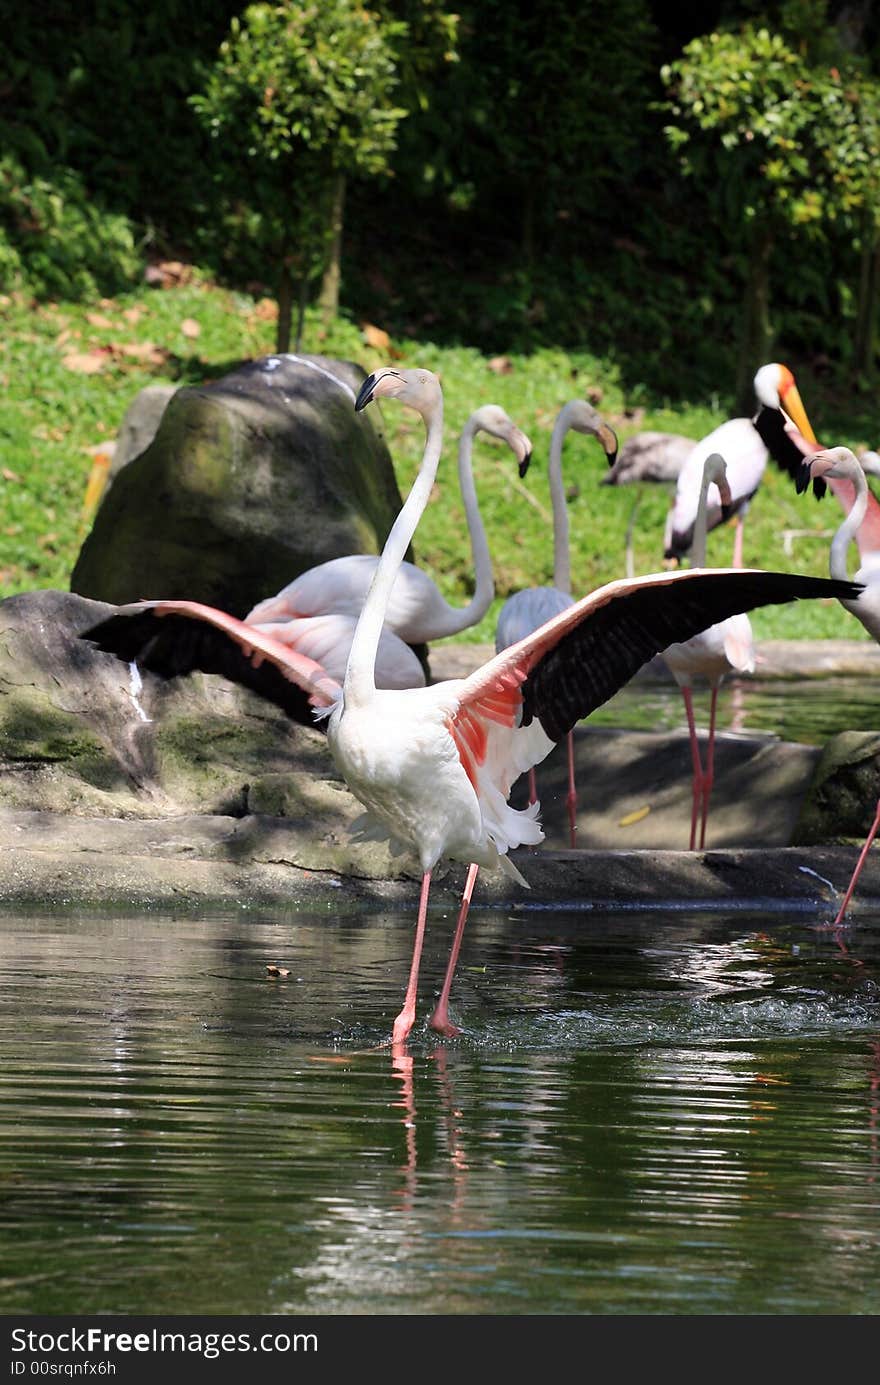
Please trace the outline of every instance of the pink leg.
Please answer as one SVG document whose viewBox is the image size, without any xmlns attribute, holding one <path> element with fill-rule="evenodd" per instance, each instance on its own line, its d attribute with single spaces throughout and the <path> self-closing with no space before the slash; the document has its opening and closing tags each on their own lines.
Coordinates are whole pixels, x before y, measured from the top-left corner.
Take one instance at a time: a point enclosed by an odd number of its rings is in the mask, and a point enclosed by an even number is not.
<svg viewBox="0 0 880 1385">
<path fill-rule="evenodd" d="M 681 689 L 685 705 L 690 738 L 692 761 L 692 811 L 689 850 L 695 850 L 697 821 L 700 808 L 703 773 L 693 711 L 691 688 L 685 684 Z"/>
<path fill-rule="evenodd" d="M 711 690 L 710 717 L 706 765 L 701 785 L 702 807 L 700 844 L 700 850 L 704 849 L 710 797 L 714 781 L 714 755 L 715 733 L 718 688 L 716 684 Z"/>
<path fill-rule="evenodd" d="M 429 1021 L 429 1027 L 446 1037 L 454 1037 L 462 1031 L 448 1019 L 448 1003 L 453 977 L 457 963 L 466 921 L 479 868 L 477 864 L 471 864 L 468 871 L 455 932 L 439 1000 Z"/>
<path fill-rule="evenodd" d="M 419 969 L 425 930 L 428 897 L 432 872 L 428 871 L 423 875 L 414 945 L 409 978 L 404 1004 L 394 1023 L 392 1034 L 392 1046 L 402 1044 L 406 1039 L 412 1027 L 415 1017 Z"/>
<path fill-rule="evenodd" d="M 744 524 L 741 516 L 737 516 L 735 522 L 735 534 L 732 566 L 735 568 L 742 568 L 743 564 L 743 534 Z"/>
<path fill-rule="evenodd" d="M 573 730 L 567 736 L 568 774 L 568 789 L 567 802 L 570 831 L 570 845 L 573 850 L 577 844 L 577 799 L 575 783 L 575 768 Z"/>
<path fill-rule="evenodd" d="M 537 803 L 536 777 L 534 767 L 530 767 L 528 772 L 529 782 L 529 804 Z"/>
<path fill-rule="evenodd" d="M 834 922 L 835 927 L 840 924 L 849 903 L 869 850 L 880 825 L 880 799 L 878 802 L 875 817 L 859 857 L 842 903 Z"/>
</svg>

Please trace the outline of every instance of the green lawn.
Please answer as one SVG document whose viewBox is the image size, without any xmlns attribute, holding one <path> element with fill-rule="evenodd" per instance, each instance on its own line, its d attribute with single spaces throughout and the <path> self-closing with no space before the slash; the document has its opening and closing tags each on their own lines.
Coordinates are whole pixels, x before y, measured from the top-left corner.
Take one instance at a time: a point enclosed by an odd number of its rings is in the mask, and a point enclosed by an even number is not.
<svg viewBox="0 0 880 1385">
<path fill-rule="evenodd" d="M 60 303 L 33 305 L 19 298 L 0 297 L 0 435 L 0 597 L 35 588 L 66 588 L 82 537 L 82 500 L 91 464 L 90 447 L 112 438 L 130 401 L 143 386 L 154 382 L 193 383 L 222 375 L 240 361 L 270 352 L 275 342 L 270 306 L 203 281 L 193 272 L 188 282 L 172 288 L 150 289 L 85 306 Z M 415 553 L 453 603 L 468 599 L 471 567 L 455 473 L 456 435 L 468 414 L 484 402 L 500 403 L 533 440 L 534 454 L 529 476 L 520 484 L 512 457 L 504 446 L 479 434 L 474 451 L 477 484 L 494 557 L 498 597 L 491 611 L 469 638 L 491 640 L 499 603 L 511 590 L 551 580 L 552 542 L 546 460 L 554 417 L 568 399 L 596 391 L 599 408 L 623 440 L 636 430 L 654 428 L 702 436 L 727 416 L 717 400 L 683 404 L 626 398 L 613 366 L 586 353 L 546 350 L 491 360 L 468 348 L 440 348 L 428 342 L 394 341 L 395 363 L 427 366 L 442 375 L 449 444 L 434 495 L 416 536 Z M 570 503 L 573 590 L 576 596 L 624 573 L 624 538 L 637 492 L 598 485 L 605 459 L 596 440 L 571 432 L 562 459 Z M 810 495 L 800 496 L 770 464 L 746 524 L 745 560 L 753 566 L 826 575 L 828 544 L 822 534 L 840 522 L 840 510 L 830 498 L 820 507 Z M 810 602 L 754 614 L 753 623 L 758 638 L 867 638 L 861 625 L 835 602 Z M 663 526 L 668 497 L 663 487 L 644 487 L 635 526 L 635 570 L 641 574 L 661 568 Z M 385 363 L 385 353 L 367 345 L 360 327 L 340 319 L 327 334 L 310 318 L 303 350 L 356 360 L 369 370 Z M 423 437 L 421 422 L 408 411 L 386 408 L 384 414 L 401 489 L 405 491 L 419 463 Z M 802 378 L 801 391 L 819 436 L 829 444 L 874 445 L 875 439 L 836 431 L 833 412 Z M 726 526 L 710 535 L 708 562 L 729 563 L 734 531 Z M 788 530 L 809 530 L 785 551 Z"/>
</svg>

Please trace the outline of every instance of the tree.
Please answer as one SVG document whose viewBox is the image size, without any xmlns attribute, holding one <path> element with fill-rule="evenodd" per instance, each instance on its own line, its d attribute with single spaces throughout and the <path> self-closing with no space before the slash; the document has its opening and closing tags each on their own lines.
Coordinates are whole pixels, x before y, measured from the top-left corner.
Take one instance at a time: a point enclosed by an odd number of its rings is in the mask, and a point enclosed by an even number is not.
<svg viewBox="0 0 880 1385">
<path fill-rule="evenodd" d="M 666 133 L 702 203 L 709 233 L 722 248 L 736 250 L 745 257 L 742 328 L 738 354 L 736 394 L 740 407 L 751 407 L 751 376 L 770 351 L 770 274 L 774 248 L 785 241 L 791 246 L 809 236 L 825 238 L 834 222 L 875 227 L 879 207 L 876 175 L 878 88 L 836 44 L 833 29 L 816 25 L 811 46 L 795 47 L 783 35 L 752 24 L 734 31 L 712 33 L 688 43 L 681 58 L 662 68 L 668 95 Z M 825 6 L 801 0 L 789 8 L 821 19 Z M 828 59 L 831 51 L 839 54 L 840 67 Z"/>
<path fill-rule="evenodd" d="M 246 208 L 250 232 L 276 265 L 279 309 L 277 349 L 289 349 L 294 282 L 299 284 L 299 338 L 309 285 L 324 270 L 333 241 L 340 236 L 346 175 L 388 176 L 397 125 L 407 112 L 391 101 L 398 82 L 394 43 L 406 33 L 402 22 L 380 18 L 356 0 L 289 0 L 282 4 L 256 3 L 233 21 L 202 92 L 190 100 L 219 149 L 217 176 L 220 189 Z"/>
</svg>

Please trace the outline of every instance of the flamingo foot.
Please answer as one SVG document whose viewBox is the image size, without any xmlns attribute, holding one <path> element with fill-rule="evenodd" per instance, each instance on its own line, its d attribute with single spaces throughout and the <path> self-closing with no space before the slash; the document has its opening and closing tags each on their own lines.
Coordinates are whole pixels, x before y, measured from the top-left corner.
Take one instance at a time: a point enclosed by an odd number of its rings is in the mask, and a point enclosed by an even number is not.
<svg viewBox="0 0 880 1385">
<path fill-rule="evenodd" d="M 392 1033 L 392 1046 L 403 1044 L 408 1037 L 415 1019 L 415 1009 L 405 1005 L 394 1021 Z"/>
<path fill-rule="evenodd" d="M 444 1038 L 455 1038 L 464 1031 L 449 1019 L 448 1009 L 439 1002 L 428 1022 L 430 1028 Z"/>
</svg>

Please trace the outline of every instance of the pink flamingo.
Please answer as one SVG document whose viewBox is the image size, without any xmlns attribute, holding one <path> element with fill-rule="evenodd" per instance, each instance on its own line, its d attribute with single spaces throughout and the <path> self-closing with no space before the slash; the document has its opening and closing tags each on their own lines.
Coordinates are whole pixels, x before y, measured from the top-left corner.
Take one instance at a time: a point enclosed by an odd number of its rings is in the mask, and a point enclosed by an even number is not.
<svg viewBox="0 0 880 1385">
<path fill-rule="evenodd" d="M 847 578 L 847 556 L 849 545 L 860 533 L 868 507 L 870 493 L 862 466 L 850 449 L 842 446 L 820 451 L 804 461 L 798 483 L 798 490 L 805 490 L 811 481 L 844 482 L 852 489 L 854 500 L 851 508 L 836 532 L 830 547 L 829 570 L 833 579 Z M 854 599 L 841 598 L 842 605 L 856 616 L 875 641 L 880 642 L 880 552 L 866 555 L 853 580 L 863 585 L 862 589 Z M 880 824 L 880 800 L 878 800 L 875 816 L 860 854 L 834 923 L 840 926 Z"/>
</svg>

